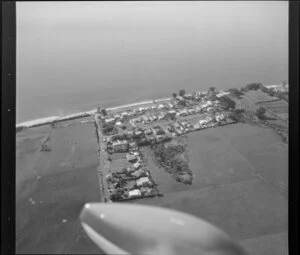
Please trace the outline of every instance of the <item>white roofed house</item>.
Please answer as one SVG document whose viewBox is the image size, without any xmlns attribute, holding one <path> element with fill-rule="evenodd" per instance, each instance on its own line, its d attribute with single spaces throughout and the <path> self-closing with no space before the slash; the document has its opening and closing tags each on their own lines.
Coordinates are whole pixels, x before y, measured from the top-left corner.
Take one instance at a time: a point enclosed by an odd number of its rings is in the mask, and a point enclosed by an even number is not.
<svg viewBox="0 0 300 255">
<path fill-rule="evenodd" d="M 136 162 L 137 160 L 137 159 L 136 155 L 134 155 L 127 153 L 126 158 L 128 162 Z"/>
<path fill-rule="evenodd" d="M 141 191 L 138 189 L 133 190 L 129 191 L 128 196 L 130 198 L 140 197 L 141 195 Z"/>
<path fill-rule="evenodd" d="M 110 124 L 114 123 L 115 119 L 116 118 L 106 118 L 105 121 L 106 124 Z"/>
<path fill-rule="evenodd" d="M 111 145 L 112 148 L 114 152 L 126 152 L 128 151 L 128 147 L 129 147 L 128 141 L 124 140 L 123 141 L 121 140 L 116 140 L 118 141 L 114 141 Z"/>
<path fill-rule="evenodd" d="M 149 179 L 149 177 L 143 177 L 137 180 L 136 181 L 136 185 L 139 187 L 146 185 L 152 185 L 152 183 Z"/>
<path fill-rule="evenodd" d="M 133 168 L 136 169 L 138 169 L 139 168 L 141 164 L 139 162 L 135 162 L 137 163 L 133 164 Z"/>
</svg>

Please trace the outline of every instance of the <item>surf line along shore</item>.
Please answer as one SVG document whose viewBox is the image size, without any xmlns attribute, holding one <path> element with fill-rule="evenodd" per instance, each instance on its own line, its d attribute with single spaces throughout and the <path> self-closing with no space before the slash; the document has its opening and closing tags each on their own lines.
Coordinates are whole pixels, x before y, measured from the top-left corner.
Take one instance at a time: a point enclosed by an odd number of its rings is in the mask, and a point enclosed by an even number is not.
<svg viewBox="0 0 300 255">
<path fill-rule="evenodd" d="M 57 122 L 69 120 L 76 119 L 89 116 L 95 114 L 97 111 L 97 109 L 93 109 L 93 110 L 82 112 L 77 113 L 63 116 L 54 116 L 36 119 L 20 123 L 16 125 L 16 128 L 27 128 L 44 125 L 50 124 L 54 122 Z M 159 98 L 161 99 L 156 99 L 144 101 L 118 106 L 107 108 L 106 107 L 107 111 L 113 111 L 120 110 L 132 107 L 154 103 L 156 103 L 164 101 L 168 101 L 171 99 L 169 98 Z"/>
</svg>

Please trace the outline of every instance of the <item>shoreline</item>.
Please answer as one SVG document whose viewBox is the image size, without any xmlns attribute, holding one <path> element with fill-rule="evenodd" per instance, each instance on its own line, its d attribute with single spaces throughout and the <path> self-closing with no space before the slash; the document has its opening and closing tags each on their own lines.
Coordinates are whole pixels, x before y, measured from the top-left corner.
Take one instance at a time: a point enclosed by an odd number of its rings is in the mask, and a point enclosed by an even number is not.
<svg viewBox="0 0 300 255">
<path fill-rule="evenodd" d="M 92 109 L 92 110 L 80 112 L 63 116 L 55 116 L 45 117 L 27 121 L 17 124 L 16 123 L 16 128 L 28 128 L 36 126 L 45 125 L 53 123 L 54 121 L 57 122 L 73 119 L 90 116 L 91 115 L 96 113 L 98 109 Z M 146 104 L 150 104 L 154 102 L 160 102 L 170 100 L 170 98 L 158 98 L 160 99 L 147 100 L 139 102 L 110 107 L 105 109 L 109 111 L 111 111 L 120 110 L 124 108 L 133 107 Z"/>
</svg>

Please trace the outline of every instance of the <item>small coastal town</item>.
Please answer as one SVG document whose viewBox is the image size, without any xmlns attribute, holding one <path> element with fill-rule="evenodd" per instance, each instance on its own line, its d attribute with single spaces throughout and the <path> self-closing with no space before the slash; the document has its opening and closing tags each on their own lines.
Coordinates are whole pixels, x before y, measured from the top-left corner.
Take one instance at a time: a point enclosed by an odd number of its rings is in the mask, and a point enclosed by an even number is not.
<svg viewBox="0 0 300 255">
<path fill-rule="evenodd" d="M 104 179 L 103 182 L 103 193 L 102 197 L 105 202 L 118 201 L 123 201 L 160 195 L 159 188 L 151 177 L 151 173 L 144 162 L 140 149 L 144 146 L 150 146 L 157 143 L 167 142 L 176 137 L 191 132 L 223 125 L 231 124 L 237 122 L 231 116 L 231 112 L 234 108 L 230 104 L 231 99 L 223 100 L 229 92 L 219 91 L 212 89 L 208 91 L 202 91 L 191 94 L 185 94 L 185 91 L 180 91 L 178 95 L 173 95 L 173 98 L 159 103 L 153 102 L 145 105 L 124 110 L 114 111 L 108 111 L 99 109 L 95 116 L 96 121 L 98 128 L 99 139 L 102 144 L 100 153 L 101 158 L 100 162 L 108 161 L 101 168 Z M 115 161 L 119 161 L 119 167 L 112 167 Z"/>
<path fill-rule="evenodd" d="M 219 126 L 223 126 L 236 123 L 244 111 L 240 109 L 236 109 L 236 104 L 230 97 L 231 92 L 225 92 L 211 87 L 208 91 L 199 91 L 192 94 L 186 94 L 184 90 L 179 91 L 178 95 L 173 93 L 172 98 L 158 102 L 154 101 L 143 105 L 134 106 L 127 109 L 109 110 L 98 108 L 95 114 L 95 120 L 97 127 L 98 140 L 100 144 L 100 162 L 101 196 L 104 202 L 125 201 L 140 198 L 158 196 L 162 195 L 159 191 L 159 187 L 151 177 L 151 172 L 144 161 L 141 151 L 143 147 L 152 146 L 159 143 L 165 143 L 179 136 L 189 133 Z M 259 120 L 255 115 L 253 120 Z M 182 181 L 179 175 L 177 181 Z"/>
</svg>

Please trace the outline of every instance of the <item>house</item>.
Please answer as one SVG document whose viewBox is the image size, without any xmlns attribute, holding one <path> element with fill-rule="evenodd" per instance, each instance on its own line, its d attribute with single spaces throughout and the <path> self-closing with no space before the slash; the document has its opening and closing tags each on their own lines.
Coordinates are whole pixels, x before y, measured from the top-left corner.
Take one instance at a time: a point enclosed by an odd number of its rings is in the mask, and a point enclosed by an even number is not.
<svg viewBox="0 0 300 255">
<path fill-rule="evenodd" d="M 111 145 L 112 148 L 114 152 L 124 152 L 128 151 L 128 142 L 125 140 L 122 141 L 118 140 L 116 141 L 114 141 Z"/>
<path fill-rule="evenodd" d="M 129 115 L 128 112 L 123 112 L 122 111 L 121 116 L 125 117 L 123 116 L 128 116 Z"/>
<path fill-rule="evenodd" d="M 139 189 L 136 189 L 132 190 L 128 192 L 128 197 L 130 198 L 134 198 L 142 196 L 141 195 L 141 191 Z"/>
<path fill-rule="evenodd" d="M 157 135 L 156 138 L 157 142 L 159 142 L 164 141 L 168 139 L 168 137 L 164 135 Z"/>
<path fill-rule="evenodd" d="M 172 114 L 176 114 L 176 111 L 174 110 L 170 110 L 169 113 Z"/>
<path fill-rule="evenodd" d="M 131 142 L 129 145 L 130 148 L 136 148 L 137 146 L 138 145 L 134 142 Z M 132 132 L 131 130 L 130 132 Z"/>
<path fill-rule="evenodd" d="M 136 185 L 139 187 L 145 185 L 152 185 L 152 183 L 149 179 L 149 177 L 143 177 L 137 180 L 136 181 Z"/>
<path fill-rule="evenodd" d="M 140 154 L 137 150 L 136 152 L 133 152 L 134 157 L 135 156 L 139 156 Z M 140 159 L 139 157 L 137 158 Z"/>
<path fill-rule="evenodd" d="M 133 164 L 133 168 L 136 169 L 138 169 L 139 168 L 141 164 L 139 162 L 135 162 L 137 163 Z"/>
<path fill-rule="evenodd" d="M 153 109 L 157 109 L 157 106 L 154 105 L 150 108 Z"/>
<path fill-rule="evenodd" d="M 201 127 L 199 123 L 197 123 L 192 127 L 196 130 L 199 130 Z"/>
<path fill-rule="evenodd" d="M 136 162 L 137 161 L 137 157 L 134 155 L 127 153 L 126 156 L 127 161 L 132 162 Z"/>
<path fill-rule="evenodd" d="M 182 115 L 183 116 L 187 116 L 188 115 L 188 111 L 185 109 L 181 111 Z"/>
<path fill-rule="evenodd" d="M 126 169 L 128 173 L 131 173 L 136 171 L 136 169 L 131 167 L 127 167 Z"/>
<path fill-rule="evenodd" d="M 152 130 L 150 128 L 145 130 L 145 134 L 148 135 L 152 134 Z"/>
<path fill-rule="evenodd" d="M 201 119 L 203 120 L 199 120 L 199 124 L 202 125 L 207 123 L 209 122 L 205 119 Z"/>
<path fill-rule="evenodd" d="M 140 169 L 138 170 L 137 170 L 131 173 L 132 176 L 139 178 L 140 177 L 147 176 L 147 172 L 144 170 Z"/>
<path fill-rule="evenodd" d="M 143 117 L 142 115 L 142 120 L 147 123 L 149 121 L 148 117 L 144 115 Z"/>
<path fill-rule="evenodd" d="M 159 104 L 158 107 L 159 109 L 163 109 L 164 107 L 164 105 L 163 104 Z"/>
<path fill-rule="evenodd" d="M 162 114 L 162 113 L 158 115 L 158 119 L 160 120 L 164 118 L 165 116 L 165 114 Z"/>
<path fill-rule="evenodd" d="M 185 94 L 183 97 L 187 99 L 192 99 L 192 94 Z"/>
<path fill-rule="evenodd" d="M 143 132 L 144 131 L 138 130 L 134 132 L 136 136 L 142 136 Z"/>
<path fill-rule="evenodd" d="M 110 124 L 114 123 L 115 119 L 116 118 L 109 118 L 105 119 L 105 121 L 106 124 Z"/>
</svg>

